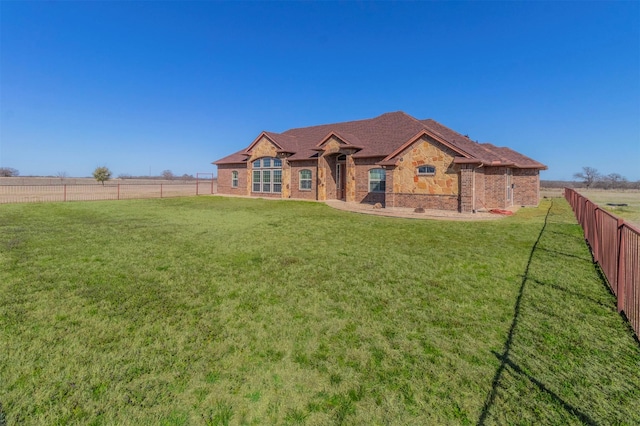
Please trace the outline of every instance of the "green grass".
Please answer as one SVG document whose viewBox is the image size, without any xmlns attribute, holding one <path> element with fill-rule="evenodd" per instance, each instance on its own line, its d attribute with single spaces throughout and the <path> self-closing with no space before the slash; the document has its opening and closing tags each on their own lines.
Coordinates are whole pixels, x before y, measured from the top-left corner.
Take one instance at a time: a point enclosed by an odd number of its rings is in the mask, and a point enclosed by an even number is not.
<svg viewBox="0 0 640 426">
<path fill-rule="evenodd" d="M 636 190 L 630 190 L 578 189 L 579 193 L 598 205 L 600 207 L 636 226 L 640 229 L 640 191 Z M 563 197 L 563 188 L 554 188 L 552 189 L 542 189 L 541 195 L 550 198 Z M 619 204 L 626 204 L 626 206 L 609 206 L 608 203 Z"/>
<path fill-rule="evenodd" d="M 162 424 L 166 425 L 287 424 L 636 424 L 640 423 L 640 350 L 594 265 L 566 201 L 548 199 L 537 209 L 521 209 L 515 216 L 491 222 L 452 222 L 383 218 L 337 211 L 318 203 L 202 197 L 178 199 L 14 205 L 0 205 L 0 421 L 5 415 L 8 424 Z"/>
</svg>

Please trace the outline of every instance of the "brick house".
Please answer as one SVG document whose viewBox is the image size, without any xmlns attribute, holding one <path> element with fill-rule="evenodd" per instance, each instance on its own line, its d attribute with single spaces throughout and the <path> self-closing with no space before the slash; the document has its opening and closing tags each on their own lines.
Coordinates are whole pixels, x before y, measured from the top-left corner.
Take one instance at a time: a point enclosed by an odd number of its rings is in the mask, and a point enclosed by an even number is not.
<svg viewBox="0 0 640 426">
<path fill-rule="evenodd" d="M 262 197 L 322 200 L 334 199 L 362 203 L 381 203 L 386 207 L 418 207 L 466 212 L 485 209 L 506 208 L 515 205 L 536 206 L 539 201 L 539 174 L 546 166 L 510 149 L 473 141 L 431 119 L 419 120 L 401 112 L 392 112 L 371 119 L 293 129 L 280 133 L 263 131 L 247 148 L 213 162 L 218 168 L 218 193 Z"/>
</svg>

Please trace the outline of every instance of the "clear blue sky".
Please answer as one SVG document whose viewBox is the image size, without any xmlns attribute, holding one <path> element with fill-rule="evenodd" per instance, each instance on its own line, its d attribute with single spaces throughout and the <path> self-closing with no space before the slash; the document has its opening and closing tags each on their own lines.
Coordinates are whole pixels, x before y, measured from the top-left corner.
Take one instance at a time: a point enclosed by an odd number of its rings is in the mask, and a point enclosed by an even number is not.
<svg viewBox="0 0 640 426">
<path fill-rule="evenodd" d="M 0 166 L 17 168 L 22 175 L 50 175 L 89 176 L 95 167 L 105 165 L 117 174 L 157 175 L 167 168 L 178 174 L 216 171 L 211 162 L 247 146 L 262 130 L 281 132 L 290 128 L 375 117 L 386 112 L 401 110 L 418 118 L 431 118 L 476 140 L 513 148 L 549 166 L 542 179 L 569 179 L 584 166 L 596 167 L 603 174 L 617 172 L 631 180 L 640 180 L 640 2 L 298 2 L 171 2 L 161 1 L 11 2 L 0 0 Z"/>
</svg>

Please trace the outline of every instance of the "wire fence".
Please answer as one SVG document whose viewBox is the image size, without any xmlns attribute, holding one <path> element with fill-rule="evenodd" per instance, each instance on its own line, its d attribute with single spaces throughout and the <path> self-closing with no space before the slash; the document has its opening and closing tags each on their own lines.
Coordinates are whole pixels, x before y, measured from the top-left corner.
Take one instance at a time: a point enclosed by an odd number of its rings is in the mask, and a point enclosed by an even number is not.
<svg viewBox="0 0 640 426">
<path fill-rule="evenodd" d="M 13 203 L 46 202 L 86 201 L 109 200 L 118 200 L 152 198 L 164 198 L 214 194 L 216 189 L 215 180 L 200 180 L 184 183 L 146 183 L 142 184 L 134 183 L 84 184 L 30 185 L 0 185 L 0 204 Z"/>
<path fill-rule="evenodd" d="M 601 268 L 613 293 L 617 298 L 617 305 L 618 311 L 624 313 L 636 335 L 640 338 L 640 230 L 622 219 L 602 209 L 596 204 L 572 189 L 565 188 L 565 197 L 570 204 L 578 221 L 583 229 L 585 237 L 590 247 L 595 261 Z"/>
</svg>

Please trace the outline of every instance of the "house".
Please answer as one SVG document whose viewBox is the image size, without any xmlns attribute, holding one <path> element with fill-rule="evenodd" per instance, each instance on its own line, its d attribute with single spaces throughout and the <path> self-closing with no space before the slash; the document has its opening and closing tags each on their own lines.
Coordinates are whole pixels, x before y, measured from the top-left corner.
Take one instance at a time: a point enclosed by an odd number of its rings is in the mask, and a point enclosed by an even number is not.
<svg viewBox="0 0 640 426">
<path fill-rule="evenodd" d="M 431 119 L 419 120 L 402 112 L 392 112 L 370 119 L 292 129 L 278 133 L 264 131 L 244 149 L 214 162 L 218 169 L 218 193 L 262 197 L 322 200 L 334 199 L 362 203 L 380 203 L 386 207 L 417 207 L 465 212 L 497 208 L 503 209 L 515 205 L 536 206 L 539 201 L 539 174 L 546 166 L 508 148 L 475 142 Z"/>
</svg>

